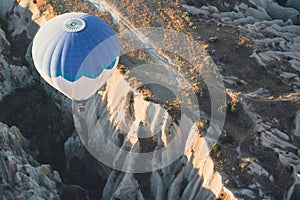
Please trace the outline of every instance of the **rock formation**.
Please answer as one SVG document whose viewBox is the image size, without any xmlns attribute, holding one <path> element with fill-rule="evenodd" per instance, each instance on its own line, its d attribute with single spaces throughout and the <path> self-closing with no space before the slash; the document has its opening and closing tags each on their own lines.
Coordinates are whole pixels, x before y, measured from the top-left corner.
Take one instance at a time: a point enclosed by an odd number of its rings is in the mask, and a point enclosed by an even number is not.
<svg viewBox="0 0 300 200">
<path fill-rule="evenodd" d="M 251 199 L 296 199 L 300 191 L 298 178 L 300 165 L 298 137 L 299 133 L 299 106 L 299 87 L 300 83 L 299 70 L 299 6 L 298 1 L 291 0 L 279 2 L 258 0 L 242 1 L 238 3 L 215 1 L 201 1 L 191 0 L 181 1 L 181 5 L 176 1 L 152 2 L 136 1 L 110 1 L 120 8 L 120 13 L 125 12 L 133 26 L 162 26 L 179 30 L 185 33 L 193 31 L 194 37 L 203 39 L 208 45 L 208 51 L 216 62 L 216 67 L 222 74 L 229 98 L 226 123 L 220 139 L 208 156 L 204 156 L 201 150 L 205 149 L 205 139 L 193 128 L 193 123 L 184 115 L 184 119 L 194 136 L 184 154 L 168 167 L 143 174 L 125 173 L 105 166 L 96 160 L 87 152 L 85 147 L 100 139 L 112 141 L 121 149 L 137 152 L 148 151 L 168 145 L 168 134 L 177 132 L 178 126 L 164 107 L 152 99 L 144 96 L 129 85 L 130 81 L 117 85 L 124 77 L 120 74 L 127 70 L 124 66 L 134 62 L 125 56 L 120 71 L 116 71 L 106 86 L 101 89 L 92 102 L 90 115 L 94 114 L 88 121 L 106 129 L 99 136 L 99 132 L 93 132 L 86 138 L 79 131 L 68 138 L 64 144 L 64 150 L 66 158 L 66 170 L 59 175 L 50 165 L 38 163 L 31 155 L 37 154 L 29 141 L 24 138 L 16 127 L 10 127 L 0 123 L 1 160 L 0 165 L 0 198 L 15 199 L 88 199 L 87 195 L 92 199 L 188 199 L 232 199 L 236 198 Z M 45 20 L 55 15 L 52 7 L 40 0 L 36 1 L 24 0 L 18 1 L 8 0 L 0 3 L 0 18 L 7 20 L 7 26 L 1 27 L 0 32 L 0 100 L 17 89 L 32 85 L 33 80 L 40 81 L 33 67 L 29 44 L 38 28 Z M 41 81 L 45 90 L 51 94 L 57 106 L 67 112 L 71 112 L 72 102 Z M 137 139 L 133 137 L 135 131 L 142 135 L 151 133 L 155 128 L 161 133 L 149 139 Z M 128 170 L 136 160 L 133 155 L 126 156 L 124 170 Z M 74 118 L 78 131 L 81 127 L 80 116 L 75 114 Z M 118 24 L 124 19 L 118 18 L 114 24 L 121 29 L 125 24 Z M 123 159 L 120 152 L 114 160 Z M 61 139 L 58 135 L 57 141 L 61 143 Z M 15 44 L 23 44 L 16 48 Z"/>
<path fill-rule="evenodd" d="M 30 142 L 24 138 L 18 128 L 14 127 L 9 128 L 6 124 L 0 123 L 0 141 L 1 145 L 0 152 L 1 156 L 0 169 L 0 198 L 3 199 L 59 199 L 58 187 L 62 182 L 59 174 L 57 171 L 53 171 L 50 165 L 45 164 L 41 165 L 30 155 Z"/>
</svg>

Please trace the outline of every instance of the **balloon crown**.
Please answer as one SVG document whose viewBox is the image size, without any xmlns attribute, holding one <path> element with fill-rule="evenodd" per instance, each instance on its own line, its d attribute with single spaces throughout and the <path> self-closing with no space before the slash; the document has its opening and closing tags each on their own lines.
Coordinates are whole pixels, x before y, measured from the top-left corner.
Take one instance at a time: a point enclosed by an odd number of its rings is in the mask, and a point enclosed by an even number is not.
<svg viewBox="0 0 300 200">
<path fill-rule="evenodd" d="M 72 18 L 65 20 L 63 23 L 62 27 L 65 31 L 70 32 L 78 32 L 84 29 L 86 25 L 85 21 L 79 18 Z"/>
</svg>

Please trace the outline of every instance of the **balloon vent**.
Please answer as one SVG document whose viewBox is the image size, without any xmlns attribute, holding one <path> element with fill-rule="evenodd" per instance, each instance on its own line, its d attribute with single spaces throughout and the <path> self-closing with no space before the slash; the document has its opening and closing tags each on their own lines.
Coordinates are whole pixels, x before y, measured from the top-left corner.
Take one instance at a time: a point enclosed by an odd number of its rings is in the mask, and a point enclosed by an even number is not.
<svg viewBox="0 0 300 200">
<path fill-rule="evenodd" d="M 68 32 L 78 32 L 84 29 L 86 25 L 85 21 L 79 18 L 72 18 L 65 20 L 63 24 L 63 29 Z"/>
</svg>

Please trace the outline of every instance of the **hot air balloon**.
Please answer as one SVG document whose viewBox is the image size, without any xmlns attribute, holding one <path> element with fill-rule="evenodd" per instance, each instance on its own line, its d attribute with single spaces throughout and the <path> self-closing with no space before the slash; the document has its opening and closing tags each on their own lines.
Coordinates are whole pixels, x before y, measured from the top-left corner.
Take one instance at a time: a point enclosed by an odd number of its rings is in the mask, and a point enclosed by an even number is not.
<svg viewBox="0 0 300 200">
<path fill-rule="evenodd" d="M 106 81 L 110 77 L 118 62 L 120 52 L 120 48 L 116 34 L 108 24 L 99 18 L 93 15 L 85 13 L 77 13 L 66 13 L 58 16 L 48 21 L 39 29 L 33 41 L 32 51 L 32 55 L 35 67 L 45 81 L 58 90 L 70 98 L 76 101 L 82 101 L 91 97 Z"/>
</svg>

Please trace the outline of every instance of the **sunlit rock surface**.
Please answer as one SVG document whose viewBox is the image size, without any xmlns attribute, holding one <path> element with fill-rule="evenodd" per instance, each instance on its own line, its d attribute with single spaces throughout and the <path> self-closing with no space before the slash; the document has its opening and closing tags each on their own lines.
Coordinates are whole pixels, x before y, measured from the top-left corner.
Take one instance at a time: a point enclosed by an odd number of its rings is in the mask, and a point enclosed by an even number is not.
<svg viewBox="0 0 300 200">
<path fill-rule="evenodd" d="M 101 91 L 94 99 L 89 100 L 86 105 L 86 114 L 82 115 L 78 114 L 74 115 L 75 125 L 88 150 L 99 159 L 103 160 L 105 156 L 112 157 L 113 162 L 125 161 L 119 167 L 125 171 L 134 171 L 136 166 L 141 166 L 150 167 L 156 165 L 154 157 L 152 162 L 147 163 L 149 166 L 144 165 L 132 155 L 125 156 L 121 153 L 121 149 L 128 151 L 137 152 L 150 151 L 152 148 L 157 150 L 162 147 L 168 147 L 168 143 L 172 141 L 168 135 L 179 135 L 179 138 L 184 138 L 183 134 L 189 134 L 187 133 L 180 133 L 178 125 L 172 122 L 171 117 L 160 105 L 145 101 L 141 95 L 137 93 L 133 93 L 132 106 L 126 97 L 128 93 L 132 92 L 132 88 L 129 85 L 117 71 L 109 80 L 105 91 Z M 102 195 L 103 199 L 117 198 L 122 199 L 143 199 L 151 197 L 157 199 L 215 199 L 221 192 L 230 199 L 234 198 L 231 192 L 224 187 L 222 178 L 220 174 L 214 171 L 214 165 L 212 159 L 208 156 L 208 152 L 205 139 L 197 134 L 196 130 L 193 126 L 193 122 L 185 116 L 182 116 L 181 122 L 188 127 L 190 132 L 187 144 L 188 148 L 183 152 L 183 156 L 174 163 L 169 166 L 162 169 L 147 173 L 142 174 L 122 173 L 112 170 L 109 176 Z M 65 147 L 67 152 L 71 152 L 69 147 L 71 142 L 76 149 L 77 154 L 71 153 L 67 154 L 67 159 L 71 160 L 75 156 L 80 159 L 82 155 L 80 148 L 80 140 L 73 138 L 66 142 Z M 162 159 L 165 161 L 174 159 L 174 154 L 179 149 L 170 149 L 170 146 Z M 102 141 L 109 141 L 120 147 L 120 152 L 113 149 L 111 145 L 105 146 L 105 151 L 110 153 L 102 154 L 98 146 L 107 145 L 108 143 Z M 156 136 L 155 140 L 149 139 L 145 142 L 136 138 L 135 134 L 149 137 Z M 180 148 L 182 140 L 178 140 L 177 148 Z M 73 142 L 77 141 L 77 145 Z"/>
<path fill-rule="evenodd" d="M 300 80 L 299 73 L 300 67 L 299 42 L 299 6 L 298 1 L 288 0 L 285 5 L 268 0 L 260 0 L 242 1 L 233 5 L 231 1 L 219 5 L 214 1 L 202 3 L 190 0 L 191 1 L 181 1 L 183 9 L 193 15 L 193 22 L 195 26 L 205 24 L 207 19 L 215 20 L 219 30 L 234 27 L 239 27 L 236 46 L 228 51 L 242 54 L 244 49 L 239 49 L 244 44 L 251 46 L 251 57 L 255 62 L 243 63 L 248 59 L 239 60 L 238 70 L 231 66 L 231 62 L 224 62 L 224 58 L 218 60 L 218 69 L 223 75 L 226 88 L 230 88 L 234 92 L 240 92 L 238 112 L 229 115 L 227 121 L 234 121 L 235 125 L 229 124 L 223 134 L 235 135 L 235 142 L 230 146 L 222 142 L 222 152 L 228 160 L 208 157 L 202 158 L 199 149 L 205 144 L 199 136 L 192 141 L 192 147 L 185 152 L 183 157 L 170 166 L 161 170 L 141 175 L 119 172 L 100 165 L 95 165 L 96 161 L 91 161 L 92 165 L 88 164 L 87 177 L 99 176 L 103 178 L 102 199 L 113 198 L 152 199 L 215 199 L 221 194 L 231 198 L 235 197 L 243 199 L 296 199 L 299 195 L 299 171 L 300 167 L 299 158 L 299 92 Z M 135 103 L 129 107 L 126 101 L 126 95 L 129 90 L 112 86 L 121 75 L 117 74 L 112 77 L 107 88 L 100 91 L 97 102 L 97 116 L 104 120 L 99 122 L 97 118 L 93 118 L 100 125 L 106 125 L 111 128 L 103 133 L 108 135 L 109 139 L 123 147 L 138 151 L 142 150 L 141 142 L 118 132 L 118 129 L 133 130 L 139 125 L 139 121 L 147 121 L 146 130 L 155 127 L 170 129 L 170 119 L 165 111 L 159 105 L 143 100 L 139 93 L 134 93 Z M 8 16 L 9 21 L 7 27 L 12 37 L 19 39 L 33 37 L 36 27 L 31 20 L 35 20 L 38 24 L 42 24 L 45 20 L 42 16 L 48 16 L 49 11 L 37 11 L 32 1 L 20 0 L 20 7 L 13 0 L 0 2 L 0 17 Z M 19 65 L 10 64 L 5 56 L 0 56 L 0 70 L 4 77 L 0 77 L 0 98 L 10 93 L 16 88 L 30 84 L 31 77 L 24 79 L 24 74 L 28 73 L 28 69 Z M 87 160 L 91 160 L 77 135 L 72 135 L 65 144 L 65 153 L 68 160 L 68 168 L 85 166 Z M 138 7 L 135 3 L 142 6 L 148 2 L 141 3 L 137 0 L 124 5 L 127 1 L 118 2 L 123 11 L 127 9 L 132 13 L 139 13 L 141 9 L 145 15 L 145 10 Z M 66 100 L 52 88 L 45 84 L 46 90 L 52 94 L 57 101 L 57 105 L 63 109 L 71 106 L 71 102 Z M 147 120 L 148 111 L 165 114 L 166 119 L 162 120 L 164 127 L 159 126 L 154 120 Z M 37 170 L 46 182 L 47 187 L 54 188 L 52 194 L 48 194 L 48 189 L 36 191 L 38 195 L 50 195 L 56 197 L 57 193 L 50 178 L 46 178 Z M 68 197 L 77 191 L 81 199 L 86 197 L 85 191 L 77 186 L 72 186 L 65 190 L 64 195 Z M 4 52 L 12 46 L 3 32 L 0 32 L 0 51 Z M 157 141 L 146 145 L 148 149 L 167 143 L 166 136 L 162 133 Z M 173 21 L 172 10 L 167 12 L 161 11 L 160 19 L 167 21 Z M 219 39 L 215 44 L 228 44 L 227 38 L 236 33 L 227 33 L 227 35 L 218 35 Z M 8 195 L 20 194 L 18 188 L 13 187 L 14 182 L 8 182 L 9 177 L 5 175 L 9 188 L 13 188 Z M 115 90 L 122 92 L 117 103 L 112 100 L 108 94 Z M 30 70 L 34 70 L 32 64 L 29 47 L 27 54 L 27 59 Z M 125 163 L 129 166 L 135 159 L 129 156 Z M 199 31 L 200 35 L 211 27 L 207 26 Z M 146 20 L 148 16 L 139 15 L 138 22 L 141 18 Z M 213 31 L 209 37 L 214 36 L 218 31 Z M 34 174 L 28 165 L 28 173 Z M 156 13 L 149 8 L 149 19 L 151 13 Z M 221 51 L 220 47 L 210 53 Z M 44 167 L 37 164 L 34 169 Z M 234 74 L 234 70 L 244 72 Z M 51 167 L 46 165 L 47 170 L 51 171 Z M 250 64 L 250 70 L 244 66 Z M 165 4 L 173 4 L 167 0 Z M 252 40 L 248 44 L 246 38 Z M 123 20 L 119 18 L 116 23 Z M 208 44 L 214 48 L 213 43 Z M 143 109 L 137 110 L 142 105 Z M 5 187 L 2 191 L 8 191 Z"/>
</svg>

